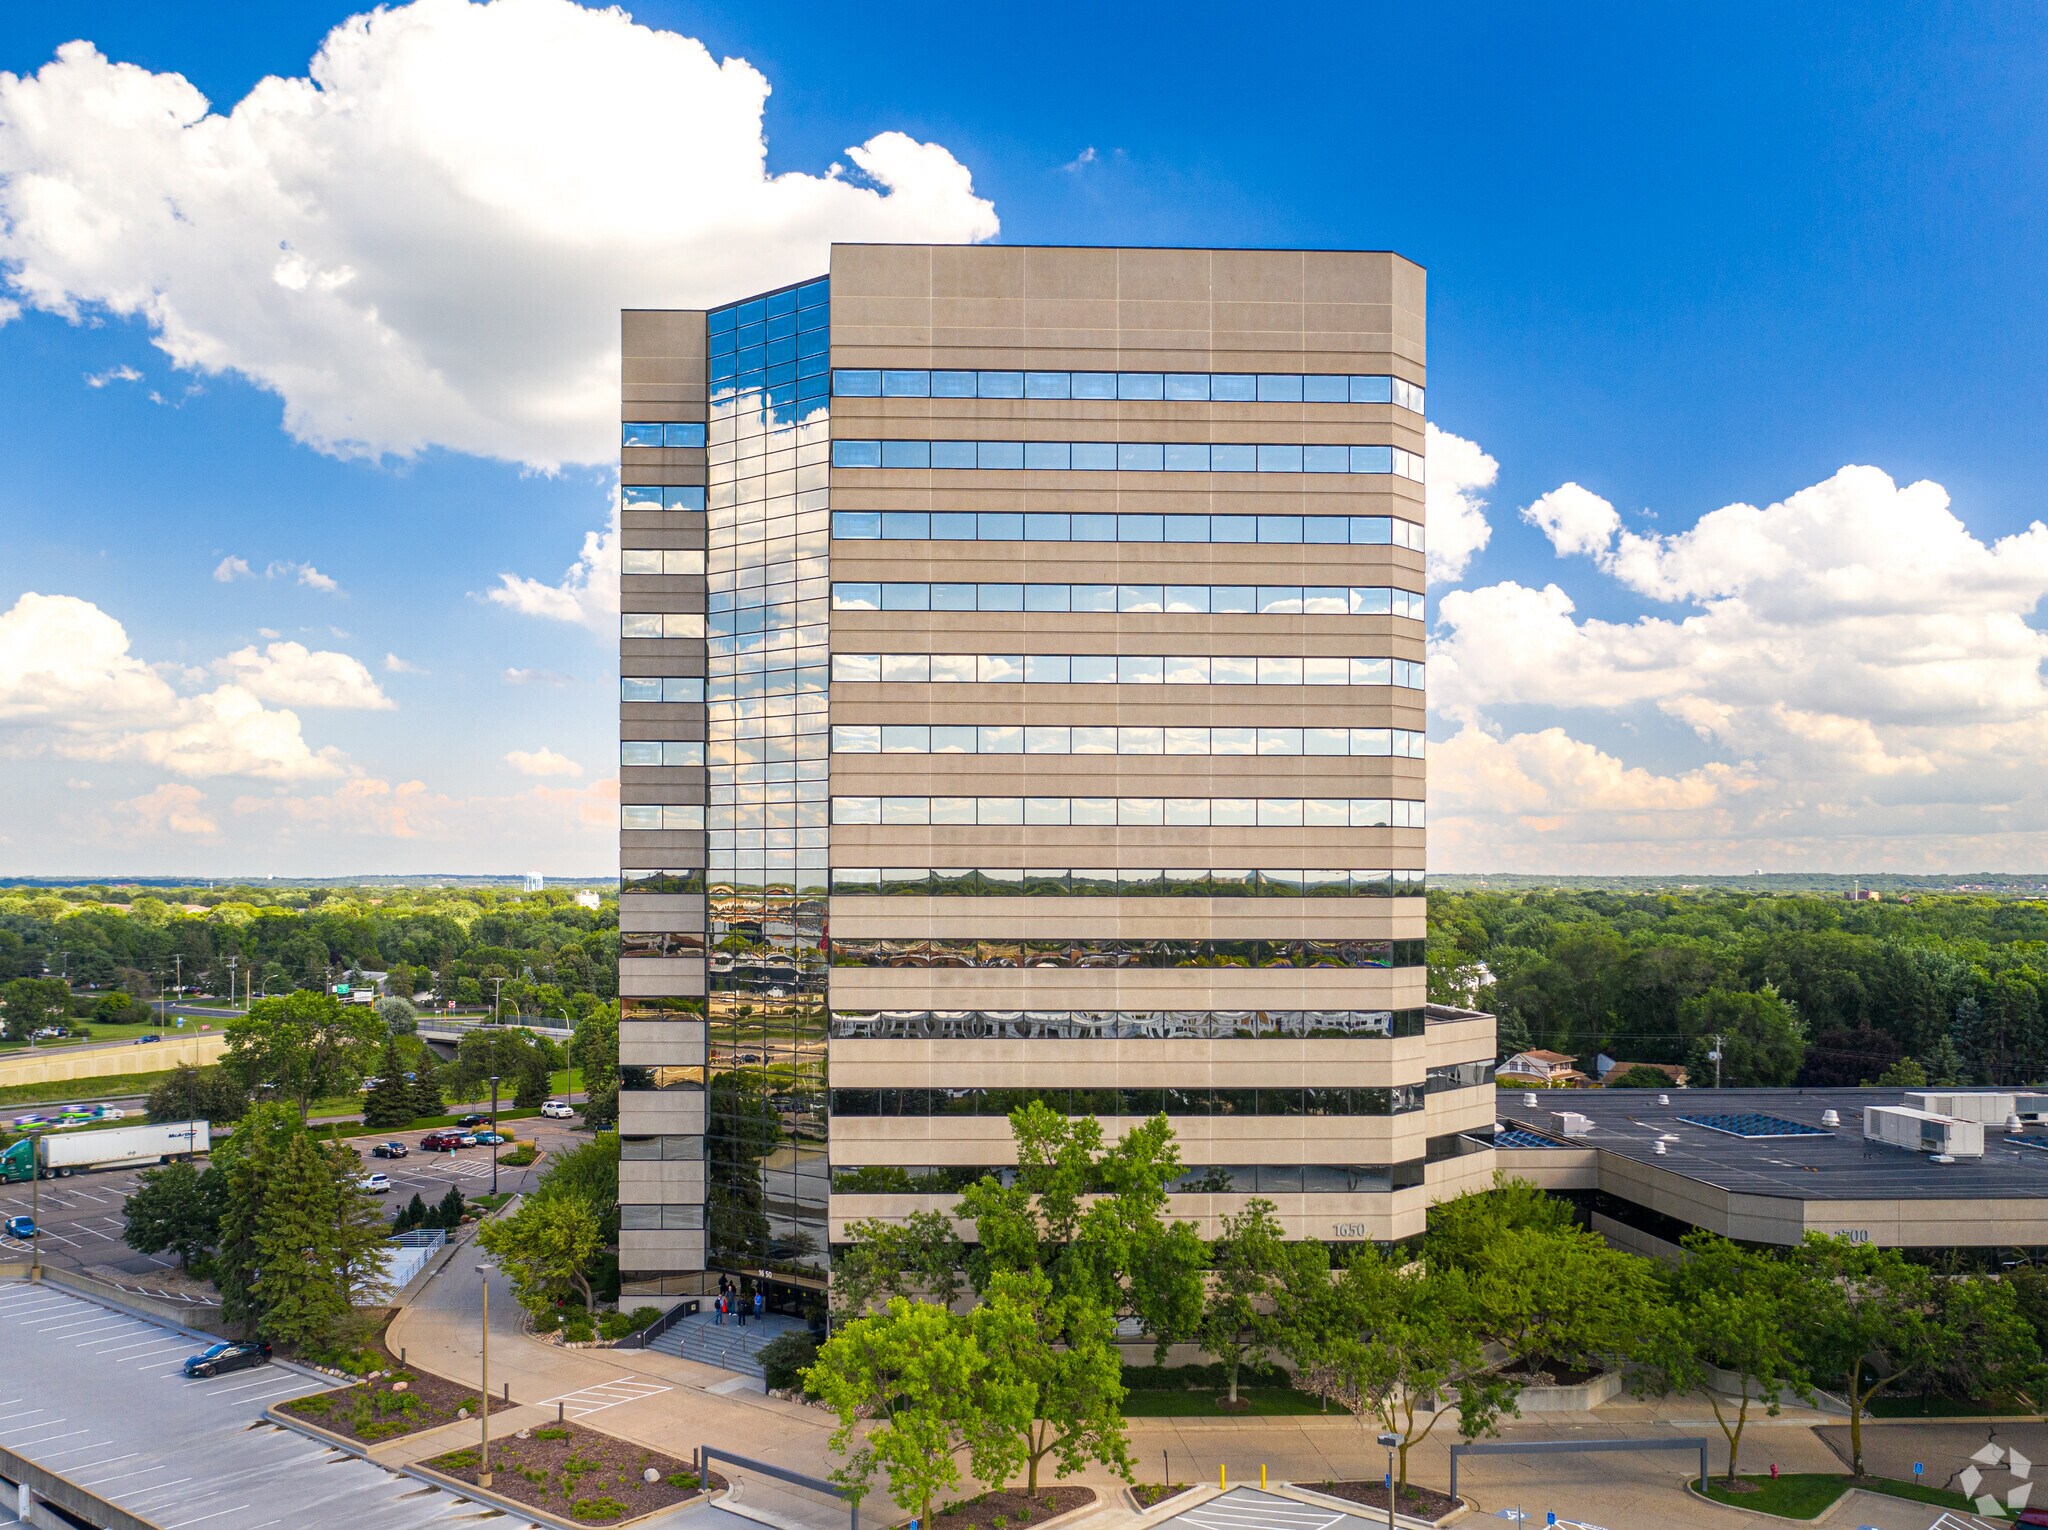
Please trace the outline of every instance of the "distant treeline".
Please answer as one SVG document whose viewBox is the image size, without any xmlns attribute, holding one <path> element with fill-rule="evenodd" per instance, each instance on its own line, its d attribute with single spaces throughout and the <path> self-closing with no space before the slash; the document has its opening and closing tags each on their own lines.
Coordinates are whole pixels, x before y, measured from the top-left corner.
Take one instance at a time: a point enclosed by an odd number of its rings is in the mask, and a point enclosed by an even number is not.
<svg viewBox="0 0 2048 1530">
<path fill-rule="evenodd" d="M 1600 1052 L 1620 1061 L 1687 1064 L 1695 1084 L 1713 1083 L 1712 1038 L 1720 1036 L 1724 1084 L 1856 1085 L 1864 1082 L 2014 1084 L 2048 1078 L 2048 904 L 1983 896 L 1916 895 L 1910 903 L 1708 890 L 1659 894 L 1582 890 L 1457 892 L 1435 880 L 1428 907 L 1431 998 L 1495 1010 L 1501 1020 L 1502 1056 L 1533 1044 L 1589 1062 Z"/>
</svg>

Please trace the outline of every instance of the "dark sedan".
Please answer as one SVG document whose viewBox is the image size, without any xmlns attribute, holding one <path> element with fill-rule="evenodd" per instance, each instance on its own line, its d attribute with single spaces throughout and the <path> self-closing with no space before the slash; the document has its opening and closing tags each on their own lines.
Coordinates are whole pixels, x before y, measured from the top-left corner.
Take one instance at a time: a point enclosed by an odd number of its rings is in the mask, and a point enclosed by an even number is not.
<svg viewBox="0 0 2048 1530">
<path fill-rule="evenodd" d="M 196 1378 L 208 1378 L 236 1370 L 269 1364 L 272 1357 L 272 1347 L 267 1343 L 259 1341 L 219 1342 L 184 1361 L 185 1376 Z"/>
<path fill-rule="evenodd" d="M 371 1150 L 371 1156 L 382 1159 L 392 1160 L 409 1157 L 409 1150 L 402 1142 L 388 1141 L 375 1145 Z"/>
</svg>

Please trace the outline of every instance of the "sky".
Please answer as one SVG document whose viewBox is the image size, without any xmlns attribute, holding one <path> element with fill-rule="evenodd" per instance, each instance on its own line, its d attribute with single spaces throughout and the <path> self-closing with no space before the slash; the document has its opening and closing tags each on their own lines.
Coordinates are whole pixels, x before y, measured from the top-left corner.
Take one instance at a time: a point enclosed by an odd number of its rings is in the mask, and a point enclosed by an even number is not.
<svg viewBox="0 0 2048 1530">
<path fill-rule="evenodd" d="M 643 5 L 608 11 L 552 0 L 140 5 L 10 0 L 0 30 L 0 875 L 604 874 L 616 865 L 616 310 L 702 304 L 821 272 L 833 239 L 1394 248 L 1429 268 L 1431 869 L 1562 873 L 2038 869 L 2048 864 L 2044 480 L 2048 430 L 2048 12 L 2022 5 L 1286 7 L 1248 28 L 1243 7 Z"/>
</svg>

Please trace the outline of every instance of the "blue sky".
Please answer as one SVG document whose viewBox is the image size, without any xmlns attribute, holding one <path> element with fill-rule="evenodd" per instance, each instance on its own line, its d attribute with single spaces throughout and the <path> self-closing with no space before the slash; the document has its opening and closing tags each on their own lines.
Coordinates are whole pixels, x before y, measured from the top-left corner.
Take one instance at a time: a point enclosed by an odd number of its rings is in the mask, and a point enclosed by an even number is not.
<svg viewBox="0 0 2048 1530">
<path fill-rule="evenodd" d="M 611 652 L 599 599 L 562 578 L 605 525 L 611 477 L 586 433 L 535 424 L 568 377 L 604 412 L 604 304 L 700 301 L 820 267 L 830 237 L 970 237 L 992 213 L 1004 242 L 1391 247 L 1430 268 L 1430 419 L 1472 448 L 1433 450 L 1432 540 L 1436 569 L 1432 861 L 1452 870 L 1958 869 L 2042 862 L 2040 632 L 2048 550 L 2033 534 L 2047 446 L 2047 18 L 2031 7 L 1292 8 L 1245 30 L 1242 7 L 1098 8 L 632 6 L 640 30 L 565 17 L 562 0 L 501 0 L 481 47 L 406 53 L 408 36 L 462 36 L 480 20 L 453 0 L 399 9 L 350 54 L 364 72 L 322 86 L 388 143 L 445 144 L 448 102 L 480 102 L 536 135 L 410 183 L 299 101 L 250 120 L 231 173 L 190 150 L 196 128 L 124 128 L 120 110 L 162 108 L 179 73 L 225 115 L 264 77 L 298 78 L 348 6 L 206 5 L 206 26 L 173 7 L 15 3 L 0 14 L 0 69 L 28 76 L 79 37 L 125 73 L 70 56 L 38 85 L 0 88 L 0 290 L 23 310 L 0 334 L 0 614 L 11 609 L 15 693 L 0 673 L 0 869 L 22 872 L 604 871 L 610 864 Z M 768 170 L 811 178 L 885 132 L 936 148 L 865 178 L 761 190 L 758 249 L 683 221 L 641 228 L 684 146 L 708 126 L 750 142 L 751 108 L 657 33 L 677 33 L 765 75 Z M 578 270 L 559 231 L 615 229 L 582 311 L 503 326 L 464 311 L 479 286 L 531 311 Z M 375 292 L 384 339 L 422 364 L 367 364 L 358 295 Z"/>
</svg>

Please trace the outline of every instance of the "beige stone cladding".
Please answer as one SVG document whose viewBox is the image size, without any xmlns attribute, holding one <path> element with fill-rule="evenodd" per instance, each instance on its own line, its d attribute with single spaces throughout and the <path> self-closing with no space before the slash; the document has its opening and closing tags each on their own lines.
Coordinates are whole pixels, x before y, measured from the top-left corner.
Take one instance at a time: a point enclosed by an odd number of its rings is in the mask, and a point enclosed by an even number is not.
<svg viewBox="0 0 2048 1530">
<path fill-rule="evenodd" d="M 700 947 L 706 924 L 704 895 L 635 891 L 633 872 L 694 872 L 701 879 L 706 847 L 702 829 L 623 827 L 619 857 L 629 879 L 622 890 L 620 992 L 626 1015 L 620 1027 L 620 1061 L 629 1084 L 677 1076 L 662 1070 L 703 1069 L 707 1057 L 702 1019 L 639 1019 L 639 1000 L 701 999 L 707 983 L 702 955 L 630 953 L 664 948 L 660 936 L 693 937 Z M 637 506 L 634 489 L 700 486 L 707 481 L 703 448 L 621 446 L 621 549 L 637 552 L 695 552 L 697 573 L 621 573 L 621 610 L 699 615 L 706 610 L 704 515 Z M 629 310 L 622 315 L 621 422 L 694 423 L 706 420 L 706 316 L 700 311 Z M 646 1146 L 651 1157 L 629 1157 L 620 1164 L 620 1204 L 641 1209 L 704 1205 L 704 1161 L 661 1156 L 661 1144 L 701 1143 L 705 1129 L 704 1093 L 699 1089 L 623 1088 L 619 1106 L 620 1136 Z M 701 1230 L 627 1230 L 621 1233 L 621 1268 L 627 1291 L 657 1292 L 668 1278 L 705 1268 L 705 1236 Z M 702 742 L 706 731 L 701 702 L 626 700 L 622 689 L 619 710 L 621 743 Z M 621 807 L 685 807 L 701 813 L 707 797 L 702 767 L 621 765 Z M 619 638 L 621 675 L 644 680 L 701 681 L 707 670 L 702 638 L 629 639 Z"/>
<path fill-rule="evenodd" d="M 1401 1168 L 1391 1189 L 1272 1194 L 1291 1235 L 1341 1241 L 1411 1236 L 1432 1198 L 1486 1182 L 1494 1155 L 1459 1136 L 1492 1124 L 1491 1085 L 1437 1089 L 1429 1070 L 1492 1062 L 1491 1020 L 1421 1025 L 1427 983 L 1421 966 L 1241 965 L 1227 954 L 1186 966 L 947 965 L 947 959 L 832 969 L 831 1006 L 841 1016 L 944 1012 L 1384 1012 L 1391 1035 L 1294 1034 L 1207 1040 L 1154 1037 L 906 1040 L 838 1035 L 830 1043 L 831 1086 L 838 1091 L 1091 1090 L 1379 1090 L 1401 1101 L 1391 1113 L 1183 1115 L 1173 1121 L 1190 1165 Z M 1355 374 L 1425 384 L 1424 272 L 1391 253 L 840 245 L 832 254 L 834 368 L 1120 373 Z M 834 896 L 832 935 L 847 942 L 1116 941 L 1420 942 L 1427 925 L 1422 897 Z M 1422 871 L 1425 829 L 834 823 L 831 841 L 835 867 Z M 1400 616 L 841 609 L 831 615 L 834 653 L 1425 658 L 1425 624 Z M 1417 757 L 834 754 L 833 797 L 1422 799 L 1427 770 Z M 1425 587 L 1423 553 L 1399 544 L 837 540 L 831 546 L 834 582 Z M 1394 474 L 832 469 L 833 510 L 1382 517 L 1423 522 L 1423 484 Z M 834 440 L 1008 440 L 1387 446 L 1422 454 L 1423 416 L 1392 404 L 835 396 Z M 927 684 L 833 684 L 833 724 L 1426 728 L 1423 692 L 1408 686 Z M 1008 1125 L 999 1115 L 842 1115 L 835 1106 L 830 1139 L 835 1172 L 869 1166 L 978 1167 L 1008 1159 Z M 948 1195 L 849 1193 L 832 1198 L 833 1237 L 854 1219 L 951 1203 Z M 1213 1227 L 1245 1194 L 1176 1195 L 1176 1208 Z M 1103 1117 L 1111 1135 L 1134 1118 Z"/>
</svg>

